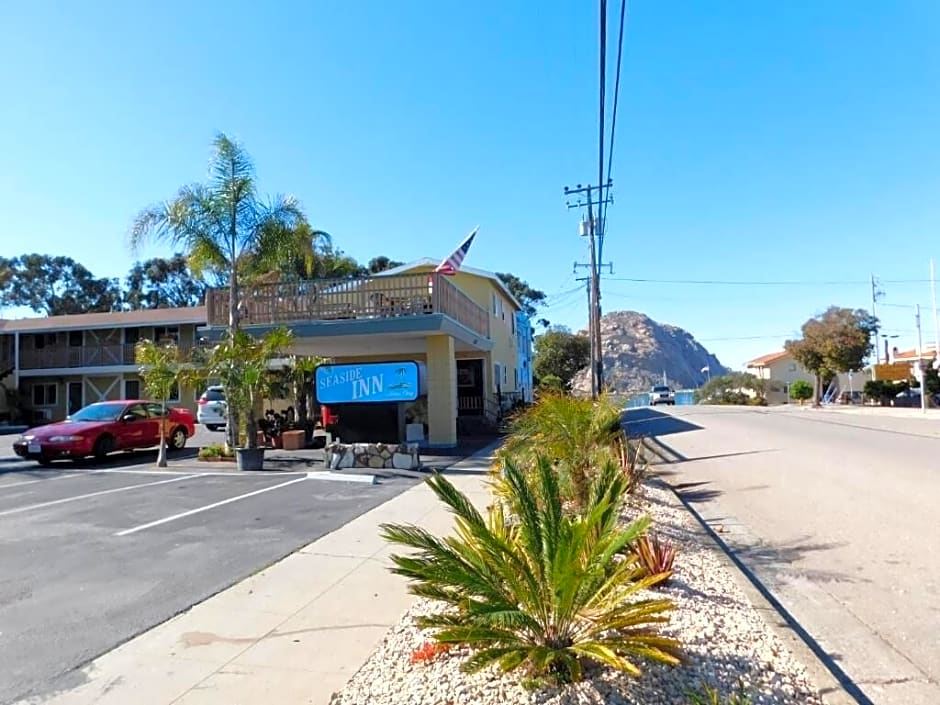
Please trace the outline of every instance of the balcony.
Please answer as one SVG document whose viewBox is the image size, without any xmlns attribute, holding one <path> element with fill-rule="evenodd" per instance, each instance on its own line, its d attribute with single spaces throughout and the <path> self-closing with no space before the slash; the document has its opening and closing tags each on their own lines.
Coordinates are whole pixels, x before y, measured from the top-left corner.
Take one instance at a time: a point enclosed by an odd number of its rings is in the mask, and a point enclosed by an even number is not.
<svg viewBox="0 0 940 705">
<path fill-rule="evenodd" d="M 135 346 L 131 344 L 114 344 L 112 345 L 86 346 L 49 346 L 39 349 L 21 350 L 19 360 L 21 370 L 61 369 L 70 368 L 123 366 L 135 364 Z"/>
<path fill-rule="evenodd" d="M 425 273 L 349 279 L 324 279 L 254 285 L 246 290 L 240 310 L 240 320 L 245 325 L 276 325 L 298 323 L 375 320 L 442 314 L 452 319 L 483 338 L 489 338 L 489 313 L 443 276 L 436 273 Z M 206 294 L 207 318 L 209 327 L 222 327 L 229 324 L 229 295 L 227 289 L 212 289 Z"/>
</svg>

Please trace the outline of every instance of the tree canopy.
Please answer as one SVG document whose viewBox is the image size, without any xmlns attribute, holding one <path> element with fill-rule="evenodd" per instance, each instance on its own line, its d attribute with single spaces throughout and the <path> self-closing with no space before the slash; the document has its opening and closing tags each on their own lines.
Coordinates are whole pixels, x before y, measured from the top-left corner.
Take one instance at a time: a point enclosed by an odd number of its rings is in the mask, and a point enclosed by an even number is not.
<svg viewBox="0 0 940 705">
<path fill-rule="evenodd" d="M 549 330 L 535 338 L 534 349 L 533 372 L 538 380 L 545 380 L 553 377 L 559 379 L 565 387 L 570 387 L 571 382 L 576 373 L 588 365 L 590 354 L 590 341 L 586 336 L 574 334 L 561 326 Z"/>
<path fill-rule="evenodd" d="M 544 304 L 547 297 L 543 291 L 535 289 L 525 281 L 513 274 L 509 273 L 496 273 L 496 275 L 506 286 L 523 307 L 523 309 L 529 318 L 534 318 L 537 314 L 539 307 Z"/>
<path fill-rule="evenodd" d="M 815 375 L 814 401 L 819 399 L 822 378 L 838 373 L 864 369 L 866 357 L 871 353 L 878 327 L 878 320 L 864 309 L 854 309 L 832 306 L 824 312 L 806 321 L 802 327 L 802 338 L 785 342 L 785 349 L 806 369 Z"/>
<path fill-rule="evenodd" d="M 114 279 L 96 277 L 84 266 L 68 257 L 35 254 L 26 254 L 0 262 L 0 302 L 3 306 L 26 307 L 45 315 L 59 315 L 118 310 L 122 307 L 122 294 L 119 282 Z"/>
<path fill-rule="evenodd" d="M 201 304 L 205 296 L 206 284 L 192 275 L 185 257 L 178 253 L 170 258 L 151 258 L 142 263 L 138 262 L 133 265 L 125 280 L 123 299 L 124 308 L 132 310 L 195 306 Z"/>
</svg>

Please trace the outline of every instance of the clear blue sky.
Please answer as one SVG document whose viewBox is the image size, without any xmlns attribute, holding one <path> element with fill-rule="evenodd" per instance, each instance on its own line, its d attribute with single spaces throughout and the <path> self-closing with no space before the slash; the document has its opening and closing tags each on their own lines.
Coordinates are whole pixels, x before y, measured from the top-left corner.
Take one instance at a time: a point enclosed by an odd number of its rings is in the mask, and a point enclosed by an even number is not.
<svg viewBox="0 0 940 705">
<path fill-rule="evenodd" d="M 512 271 L 553 296 L 547 318 L 577 328 L 586 322 L 583 292 L 572 292 L 572 263 L 585 257 L 576 212 L 565 210 L 562 186 L 597 179 L 597 20 L 595 3 L 550 2 L 166 3 L 130 8 L 127 3 L 0 2 L 0 236 L 5 257 L 33 251 L 73 256 L 99 276 L 124 276 L 133 259 L 123 237 L 136 210 L 204 176 L 209 143 L 217 130 L 240 138 L 256 160 L 263 192 L 291 192 L 301 199 L 313 224 L 332 233 L 338 246 L 363 261 L 379 253 L 403 260 L 445 256 L 476 223 L 482 227 L 466 263 L 481 268 Z M 631 283 L 617 278 L 838 281 L 926 279 L 940 231 L 940 4 L 932 1 L 719 2 L 636 0 L 630 2 L 613 173 L 616 203 L 610 209 L 605 259 L 613 260 L 615 276 L 603 283 L 605 309 L 632 308 L 688 329 L 730 366 L 777 348 L 809 317 L 829 305 L 870 306 L 869 285 L 719 286 Z M 931 303 L 928 285 L 885 284 L 885 304 Z M 913 314 L 907 308 L 885 307 L 884 326 L 913 344 Z M 925 339 L 933 339 L 930 311 L 925 314 Z M 143 256 L 170 252 L 151 247 Z"/>
</svg>

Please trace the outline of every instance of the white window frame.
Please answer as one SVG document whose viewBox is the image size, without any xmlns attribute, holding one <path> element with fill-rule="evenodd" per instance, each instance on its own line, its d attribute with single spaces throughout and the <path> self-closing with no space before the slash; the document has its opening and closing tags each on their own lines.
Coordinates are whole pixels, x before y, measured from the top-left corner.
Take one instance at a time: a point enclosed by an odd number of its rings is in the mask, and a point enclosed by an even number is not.
<svg viewBox="0 0 940 705">
<path fill-rule="evenodd" d="M 54 382 L 37 382 L 32 384 L 31 393 L 31 399 L 35 408 L 55 408 L 58 404 L 58 384 Z M 43 387 L 42 403 L 36 403 L 36 390 Z M 48 391 L 50 388 L 54 390 L 53 395 L 53 399 L 50 403 L 48 399 Z"/>
</svg>

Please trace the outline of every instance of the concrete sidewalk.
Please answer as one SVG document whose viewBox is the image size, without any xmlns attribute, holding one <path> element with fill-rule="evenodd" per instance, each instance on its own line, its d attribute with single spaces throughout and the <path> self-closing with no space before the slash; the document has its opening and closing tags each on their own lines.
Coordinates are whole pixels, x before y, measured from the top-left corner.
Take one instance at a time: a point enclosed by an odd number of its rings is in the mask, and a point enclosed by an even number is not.
<svg viewBox="0 0 940 705">
<path fill-rule="evenodd" d="M 413 522 L 438 533 L 451 531 L 451 517 L 423 482 L 294 554 L 98 658 L 80 671 L 64 676 L 57 693 L 42 694 L 19 702 L 61 705 L 268 705 L 272 703 L 325 705 L 363 663 L 414 600 L 403 579 L 390 573 L 388 556 L 395 550 L 378 536 L 381 522 Z M 489 501 L 484 482 L 493 447 L 448 468 L 449 479 L 481 507 Z"/>
</svg>

